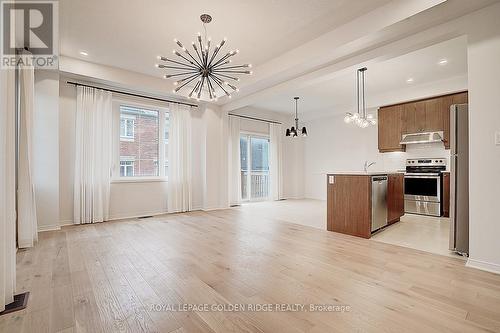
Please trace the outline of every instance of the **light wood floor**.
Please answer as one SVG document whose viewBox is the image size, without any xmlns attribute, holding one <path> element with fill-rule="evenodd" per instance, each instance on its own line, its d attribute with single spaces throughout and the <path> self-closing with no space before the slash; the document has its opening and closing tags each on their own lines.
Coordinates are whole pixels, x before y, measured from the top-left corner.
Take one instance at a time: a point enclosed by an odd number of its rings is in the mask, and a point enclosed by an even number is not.
<svg viewBox="0 0 500 333">
<path fill-rule="evenodd" d="M 0 317 L 0 332 L 228 332 L 459 332 L 500 331 L 500 276 L 464 267 L 464 261 L 373 241 L 332 233 L 315 228 L 273 220 L 273 216 L 256 218 L 242 208 L 228 210 L 172 215 L 140 220 L 130 220 L 64 228 L 60 231 L 42 233 L 36 248 L 18 253 L 18 290 L 32 292 L 27 310 Z M 151 312 L 151 304 L 179 304 L 183 303 L 208 304 L 263 303 L 339 304 L 350 306 L 350 312 L 231 312 Z"/>
</svg>

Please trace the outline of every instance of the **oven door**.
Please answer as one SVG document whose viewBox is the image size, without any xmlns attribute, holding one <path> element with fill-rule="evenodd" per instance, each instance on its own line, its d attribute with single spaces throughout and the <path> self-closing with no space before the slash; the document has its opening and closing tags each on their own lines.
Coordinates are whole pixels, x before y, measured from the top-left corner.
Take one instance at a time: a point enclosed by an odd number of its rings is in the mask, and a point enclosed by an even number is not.
<svg viewBox="0 0 500 333">
<path fill-rule="evenodd" d="M 413 173 L 411 174 L 405 174 L 404 179 L 404 185 L 405 200 L 421 201 L 430 202 L 441 202 L 441 178 L 440 174 L 425 174 Z"/>
</svg>

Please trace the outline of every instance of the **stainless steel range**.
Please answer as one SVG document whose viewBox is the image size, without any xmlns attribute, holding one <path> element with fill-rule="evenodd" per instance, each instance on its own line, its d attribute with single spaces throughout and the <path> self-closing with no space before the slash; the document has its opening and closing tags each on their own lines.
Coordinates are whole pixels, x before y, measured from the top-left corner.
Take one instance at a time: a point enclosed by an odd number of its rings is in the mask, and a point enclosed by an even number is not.
<svg viewBox="0 0 500 333">
<path fill-rule="evenodd" d="M 404 178 L 404 183 L 405 212 L 409 213 L 433 216 L 441 216 L 442 212 L 442 172 L 446 170 L 446 158 L 430 158 L 428 159 L 408 159 L 406 162 L 406 172 Z"/>
</svg>

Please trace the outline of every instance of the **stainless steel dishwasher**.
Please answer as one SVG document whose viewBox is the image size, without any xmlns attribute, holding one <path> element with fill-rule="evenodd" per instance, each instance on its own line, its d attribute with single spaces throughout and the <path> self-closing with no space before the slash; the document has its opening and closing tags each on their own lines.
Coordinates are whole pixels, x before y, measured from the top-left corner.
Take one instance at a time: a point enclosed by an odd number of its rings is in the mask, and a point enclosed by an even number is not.
<svg viewBox="0 0 500 333">
<path fill-rule="evenodd" d="M 387 216 L 388 216 L 387 207 L 387 191 L 388 179 L 387 175 L 377 175 L 371 177 L 372 185 L 372 191 L 371 195 L 372 205 L 372 220 L 371 231 L 373 232 L 387 225 L 388 221 Z"/>
</svg>

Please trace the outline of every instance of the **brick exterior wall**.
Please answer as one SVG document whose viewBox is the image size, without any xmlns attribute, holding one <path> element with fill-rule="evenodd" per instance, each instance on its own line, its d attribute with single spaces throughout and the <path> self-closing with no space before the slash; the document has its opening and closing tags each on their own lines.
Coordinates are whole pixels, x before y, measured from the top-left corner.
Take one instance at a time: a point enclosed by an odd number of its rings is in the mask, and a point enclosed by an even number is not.
<svg viewBox="0 0 500 333">
<path fill-rule="evenodd" d="M 134 176 L 157 176 L 158 172 L 159 156 L 158 157 L 159 133 L 159 129 L 158 116 L 153 116 L 145 114 L 124 112 L 124 114 L 135 116 L 134 127 L 134 140 L 120 138 L 120 154 L 121 158 L 134 161 Z"/>
</svg>

